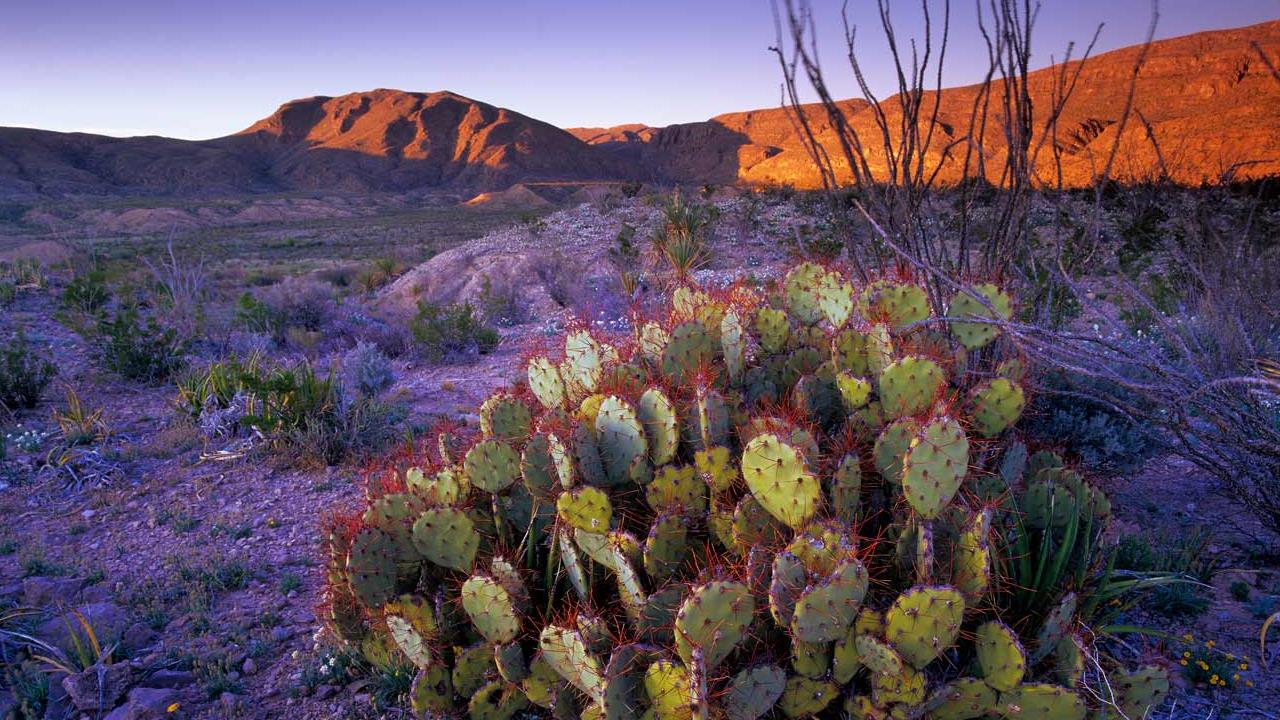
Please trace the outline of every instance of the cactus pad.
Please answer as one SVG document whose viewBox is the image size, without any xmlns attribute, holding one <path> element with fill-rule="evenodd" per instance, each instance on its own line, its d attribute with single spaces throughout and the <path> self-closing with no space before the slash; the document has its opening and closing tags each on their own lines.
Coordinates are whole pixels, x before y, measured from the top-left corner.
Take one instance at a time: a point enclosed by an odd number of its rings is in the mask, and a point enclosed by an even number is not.
<svg viewBox="0 0 1280 720">
<path fill-rule="evenodd" d="M 722 493 L 728 491 L 735 483 L 739 476 L 736 466 L 731 462 L 731 454 L 727 447 L 719 446 L 704 450 L 700 450 L 695 453 L 695 465 L 705 484 L 715 493 Z"/>
<path fill-rule="evenodd" d="M 783 283 L 784 296 L 789 314 L 803 325 L 814 325 L 821 321 L 824 317 L 821 305 L 821 290 L 829 281 L 826 269 L 814 263 L 802 263 L 791 270 L 786 276 Z"/>
<path fill-rule="evenodd" d="M 532 414 L 527 405 L 509 394 L 499 393 L 488 398 L 481 406 L 479 412 L 481 429 L 484 436 L 510 442 L 528 438 L 532 421 Z"/>
<path fill-rule="evenodd" d="M 764 306 L 757 312 L 755 325 L 760 344 L 765 353 L 774 354 L 781 352 L 787 345 L 790 333 L 789 320 L 785 312 Z"/>
<path fill-rule="evenodd" d="M 982 284 L 959 292 L 952 298 L 948 312 L 949 317 L 955 319 L 967 318 L 1007 320 L 1013 315 L 1010 297 L 991 284 Z M 990 343 L 1000 332 L 999 326 L 989 323 L 952 321 L 951 332 L 962 345 L 971 350 L 980 348 Z M 991 308 L 989 309 L 969 292 L 984 298 Z"/>
<path fill-rule="evenodd" d="M 502 681 L 491 681 L 478 690 L 471 698 L 468 704 L 468 712 L 471 720 L 509 720 L 528 706 L 528 700 L 518 686 Z"/>
<path fill-rule="evenodd" d="M 690 662 L 694 648 L 701 649 L 708 672 L 714 670 L 730 653 L 744 637 L 755 610 L 755 604 L 749 588 L 739 583 L 722 581 L 714 581 L 693 589 L 677 613 L 674 625 L 675 645 L 682 660 Z"/>
<path fill-rule="evenodd" d="M 385 620 L 392 639 L 410 661 L 419 668 L 427 668 L 433 665 L 434 659 L 428 642 L 436 636 L 438 629 L 432 607 L 425 599 L 415 595 L 402 595 L 396 600 L 387 604 L 385 608 Z"/>
<path fill-rule="evenodd" d="M 969 449 L 968 439 L 957 421 L 947 418 L 939 418 L 929 423 L 916 434 L 903 461 L 902 483 L 904 494 L 913 510 L 926 520 L 937 517 L 957 492 L 968 469 Z"/>
<path fill-rule="evenodd" d="M 410 704 L 413 711 L 417 716 L 422 717 L 430 713 L 446 712 L 453 707 L 453 689 L 449 669 L 440 662 L 428 667 L 419 669 L 414 678 L 410 692 Z"/>
<path fill-rule="evenodd" d="M 539 644 L 543 659 L 567 681 L 597 702 L 602 701 L 604 690 L 604 682 L 599 662 L 588 650 L 581 636 L 577 631 L 550 625 L 542 630 L 539 639 Z"/>
<path fill-rule="evenodd" d="M 1168 674 L 1164 668 L 1152 665 L 1147 665 L 1130 672 L 1123 672 L 1111 680 L 1111 685 L 1117 692 L 1119 709 L 1129 718 L 1147 718 L 1169 693 L 1170 685 Z"/>
<path fill-rule="evenodd" d="M 394 595 L 396 586 L 398 546 L 393 535 L 379 528 L 368 527 L 359 531 L 352 541 L 346 565 L 347 573 L 356 599 L 368 606 L 380 607 Z"/>
<path fill-rule="evenodd" d="M 897 598 L 886 614 L 886 638 L 909 664 L 917 668 L 922 668 L 955 643 L 959 633 L 965 607 L 963 596 L 955 588 L 943 587 L 916 587 L 905 592 Z"/>
<path fill-rule="evenodd" d="M 1027 720 L 1083 720 L 1086 715 L 1086 708 L 1081 698 L 1074 693 L 1061 687 L 1045 684 L 1030 684 L 1021 686 L 1001 694 L 998 700 L 996 710 L 1007 718 L 1023 718 Z"/>
<path fill-rule="evenodd" d="M 876 468 L 885 479 L 896 485 L 901 485 L 903 460 L 910 449 L 912 441 L 920 430 L 920 425 L 912 419 L 904 418 L 891 423 L 882 430 L 875 443 L 873 454 Z"/>
<path fill-rule="evenodd" d="M 455 660 L 452 675 L 452 684 L 456 693 L 463 697 L 469 697 L 479 690 L 486 682 L 494 669 L 493 648 L 487 644 L 481 643 L 465 649 L 455 648 L 454 652 Z"/>
<path fill-rule="evenodd" d="M 995 692 L 983 681 L 972 678 L 961 678 L 939 688 L 928 700 L 929 716 L 935 720 L 973 720 L 984 717 L 995 709 L 997 698 Z"/>
<path fill-rule="evenodd" d="M 413 525 L 413 543 L 422 556 L 440 567 L 463 571 L 470 570 L 480 543 L 480 537 L 471 518 L 463 511 L 451 508 L 433 508 L 424 512 Z"/>
<path fill-rule="evenodd" d="M 503 585 L 493 578 L 477 574 L 466 581 L 461 590 L 461 598 L 463 607 L 471 619 L 473 624 L 485 639 L 494 644 L 511 643 L 519 634 L 519 620 L 511 596 Z"/>
<path fill-rule="evenodd" d="M 808 643 L 793 637 L 792 642 L 792 667 L 798 675 L 815 679 L 821 679 L 829 671 L 831 663 L 831 643 L 824 642 Z"/>
<path fill-rule="evenodd" d="M 652 705 L 653 713 L 656 720 L 692 720 L 693 715 L 690 705 L 692 695 L 689 672 L 686 667 L 668 660 L 660 660 L 650 665 L 645 674 L 644 685 L 646 693 Z"/>
<path fill-rule="evenodd" d="M 662 581 L 672 576 L 684 561 L 689 547 L 687 537 L 687 521 L 680 515 L 657 515 L 646 539 L 643 550 L 643 560 L 646 573 L 656 581 Z"/>
<path fill-rule="evenodd" d="M 777 706 L 787 718 L 800 718 L 815 715 L 825 709 L 839 694 L 839 688 L 829 681 L 817 680 L 801 676 L 792 676 L 787 678 L 783 692 L 778 701 Z"/>
<path fill-rule="evenodd" d="M 756 720 L 770 711 L 781 696 L 785 687 L 786 673 L 775 665 L 758 665 L 741 671 L 733 677 L 724 699 L 725 713 L 727 720 Z"/>
<path fill-rule="evenodd" d="M 676 383 L 683 382 L 693 373 L 709 365 L 715 356 L 717 341 L 712 338 L 705 325 L 700 322 L 694 321 L 680 324 L 673 329 L 671 338 L 664 349 L 661 360 L 662 373 Z"/>
<path fill-rule="evenodd" d="M 465 458 L 464 466 L 467 477 L 473 485 L 487 492 L 496 493 L 505 489 L 520 478 L 521 466 L 520 457 L 509 443 L 497 439 L 480 442 L 468 452 Z"/>
<path fill-rule="evenodd" d="M 647 441 L 650 459 L 655 466 L 660 466 L 670 462 L 674 458 L 679 442 L 678 417 L 675 407 L 665 394 L 655 388 L 650 388 L 642 394 L 637 404 L 636 413 L 643 427 Z"/>
<path fill-rule="evenodd" d="M 1025 402 L 1025 398 L 1022 387 L 1004 378 L 996 378 L 974 389 L 971 395 L 971 418 L 974 426 L 983 437 L 994 437 L 1013 425 L 1021 415 Z"/>
<path fill-rule="evenodd" d="M 815 514 L 821 499 L 821 489 L 817 480 L 808 470 L 804 459 L 798 451 L 772 434 L 763 434 L 752 439 L 744 449 L 741 464 L 742 474 L 753 495 L 763 508 L 780 521 L 793 528 L 800 528 Z"/>
<path fill-rule="evenodd" d="M 1003 692 L 1014 690 L 1022 681 L 1027 665 L 1025 652 L 1013 631 L 1000 621 L 991 621 L 977 627 L 975 645 L 978 662 L 985 682 L 993 688 Z"/>
<path fill-rule="evenodd" d="M 860 562 L 853 560 L 843 564 L 821 583 L 806 591 L 797 602 L 791 624 L 792 635 L 804 642 L 830 642 L 841 638 L 854 621 L 869 584 L 868 574 Z"/>
<path fill-rule="evenodd" d="M 890 364 L 879 375 L 878 386 L 882 411 L 886 417 L 894 419 L 906 416 L 919 415 L 929 410 L 939 398 L 946 382 L 945 372 L 932 360 L 913 356 L 908 356 Z"/>
<path fill-rule="evenodd" d="M 603 533 L 609 529 L 612 516 L 612 506 L 608 496 L 605 492 L 595 487 L 583 486 L 561 493 L 557 500 L 557 514 L 562 521 L 575 528 L 594 533 Z"/>
<path fill-rule="evenodd" d="M 601 348 L 586 331 L 577 331 L 567 334 L 565 344 L 565 357 L 559 368 L 560 375 L 564 383 L 566 392 L 566 400 L 571 403 L 577 403 L 590 394 L 594 393 L 603 375 Z"/>
<path fill-rule="evenodd" d="M 633 407 L 624 400 L 612 395 L 602 402 L 595 420 L 595 428 L 601 457 L 609 484 L 618 485 L 630 481 L 634 460 L 647 456 L 648 445 L 643 428 Z"/>
<path fill-rule="evenodd" d="M 678 467 L 669 465 L 658 471 L 654 478 L 645 488 L 645 498 L 650 507 L 659 512 L 667 511 L 689 515 L 701 515 L 706 513 L 707 501 L 705 494 L 706 486 L 698 476 L 693 466 Z"/>
<path fill-rule="evenodd" d="M 557 366 L 545 357 L 535 357 L 529 363 L 527 370 L 527 376 L 530 389 L 534 395 L 545 408 L 552 410 L 564 408 L 566 399 L 566 392 L 564 384 Z"/>
</svg>

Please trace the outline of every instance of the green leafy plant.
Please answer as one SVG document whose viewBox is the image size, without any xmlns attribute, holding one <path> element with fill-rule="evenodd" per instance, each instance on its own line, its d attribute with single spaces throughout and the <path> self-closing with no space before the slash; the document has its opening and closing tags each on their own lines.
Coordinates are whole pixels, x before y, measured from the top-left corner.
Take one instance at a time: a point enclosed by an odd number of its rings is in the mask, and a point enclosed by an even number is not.
<svg viewBox="0 0 1280 720">
<path fill-rule="evenodd" d="M 152 383 L 166 380 L 184 366 L 186 346 L 174 329 L 163 326 L 152 317 L 143 318 L 137 309 L 125 308 L 117 311 L 113 316 L 102 318 L 97 324 L 98 353 L 105 367 L 127 379 L 147 383 Z"/>
<path fill-rule="evenodd" d="M 13 411 L 34 408 L 38 402 L 45 389 L 57 373 L 57 366 L 37 353 L 27 340 L 25 334 L 20 331 L 11 341 L 0 350 L 0 407 Z"/>
<path fill-rule="evenodd" d="M 91 410 L 85 407 L 79 395 L 74 389 L 68 385 L 66 395 L 66 409 L 54 410 L 54 419 L 60 429 L 62 440 L 67 445 L 83 445 L 101 441 L 110 435 L 110 428 L 104 418 L 104 410 L 100 408 Z"/>
<path fill-rule="evenodd" d="M 714 207 L 688 202 L 677 189 L 663 204 L 663 227 L 652 237 L 652 246 L 655 253 L 669 268 L 677 284 L 689 283 L 693 272 L 705 266 L 710 260 L 710 252 L 707 242 L 707 234 L 715 215 Z"/>
<path fill-rule="evenodd" d="M 485 326 L 476 316 L 471 304 L 440 305 L 420 300 L 417 312 L 410 324 L 410 331 L 417 343 L 420 351 L 429 361 L 438 362 L 450 357 L 474 353 L 485 354 L 492 351 L 498 344 L 500 337 L 496 331 Z"/>
</svg>

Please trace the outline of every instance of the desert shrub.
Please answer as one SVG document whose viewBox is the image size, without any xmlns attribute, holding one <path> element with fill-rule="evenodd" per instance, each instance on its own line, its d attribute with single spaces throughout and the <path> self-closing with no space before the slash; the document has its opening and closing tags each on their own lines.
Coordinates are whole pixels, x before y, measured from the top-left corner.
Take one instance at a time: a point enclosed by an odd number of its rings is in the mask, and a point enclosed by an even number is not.
<svg viewBox="0 0 1280 720">
<path fill-rule="evenodd" d="M 1250 586 L 1245 581 L 1237 580 L 1231 583 L 1229 587 L 1229 592 L 1232 598 L 1239 602 L 1246 602 L 1250 599 L 1251 593 Z"/>
<path fill-rule="evenodd" d="M 169 378 L 185 365 L 186 343 L 179 338 L 176 330 L 162 325 L 153 317 L 145 317 L 136 309 L 127 307 L 99 320 L 97 327 L 97 346 L 95 350 L 105 367 L 127 379 L 148 383 L 160 382 Z"/>
<path fill-rule="evenodd" d="M 45 267 L 40 261 L 34 258 L 21 258 L 11 261 L 0 261 L 0 279 L 9 282 L 18 287 L 43 288 L 46 283 Z"/>
<path fill-rule="evenodd" d="M 1130 473 L 1139 468 L 1158 447 L 1144 430 L 1129 418 L 1100 403 L 1074 393 L 1062 394 L 1056 391 L 1066 388 L 1067 384 L 1050 380 L 1046 392 L 1039 394 L 1028 411 L 1028 420 L 1024 426 L 1029 436 L 1040 443 L 1064 448 L 1080 460 L 1081 464 L 1090 469 L 1111 471 L 1117 473 Z"/>
<path fill-rule="evenodd" d="M 326 621 L 333 638 L 380 669 L 408 659 L 418 666 L 411 699 L 416 712 L 461 713 L 458 697 L 507 715 L 554 702 L 563 716 L 595 715 L 603 701 L 657 716 L 667 711 L 710 718 L 739 700 L 751 705 L 747 716 L 833 716 L 852 708 L 861 717 L 880 717 L 965 688 L 962 712 L 999 713 L 1006 707 L 1048 703 L 1044 717 L 1083 717 L 1099 692 L 1119 686 L 1123 668 L 1094 634 L 1071 633 L 1081 622 L 1106 634 L 1085 606 L 1124 598 L 1127 582 L 1104 586 L 1110 505 L 1105 495 L 1047 453 L 1003 463 L 1025 397 L 1019 374 L 999 364 L 1013 349 L 996 326 L 968 320 L 930 337 L 927 348 L 939 358 L 984 347 L 964 373 L 951 373 L 909 340 L 905 328 L 932 316 L 923 287 L 902 280 L 855 287 L 840 273 L 809 263 L 793 269 L 778 292 L 715 295 L 686 288 L 669 309 L 622 338 L 573 329 L 553 353 L 528 357 L 525 382 L 489 397 L 478 410 L 479 431 L 453 429 L 384 460 L 370 472 L 366 507 L 344 508 L 330 520 Z M 1129 707 L 1139 716 L 1162 698 L 1168 680 L 1157 666 L 1122 684 L 1146 694 Z M 949 306 L 963 318 L 991 317 L 955 297 Z M 1008 308 L 1011 300 L 994 287 L 980 289 L 991 306 Z M 998 559 L 1034 563 L 1043 568 L 1011 575 Z M 493 670 L 527 678 L 524 685 L 498 679 Z M 1029 573 L 1054 579 L 1020 587 Z M 1098 658 L 1088 677 L 1080 669 L 1084 658 Z"/>
<path fill-rule="evenodd" d="M 390 283 L 404 269 L 400 262 L 393 258 L 378 258 L 368 267 L 360 271 L 355 278 L 355 284 L 366 294 L 372 293 Z"/>
<path fill-rule="evenodd" d="M 436 362 L 455 357 L 492 352 L 501 338 L 496 331 L 485 326 L 476 315 L 470 303 L 446 305 L 419 301 L 416 316 L 410 321 L 410 331 L 417 343 L 417 348 L 429 361 Z"/>
<path fill-rule="evenodd" d="M 8 306 L 16 300 L 17 294 L 17 285 L 11 281 L 0 279 L 0 307 Z"/>
<path fill-rule="evenodd" d="M 0 405 L 11 411 L 34 408 L 42 394 L 57 372 L 56 366 L 38 353 L 30 344 L 23 333 L 19 332 L 0 352 Z"/>
<path fill-rule="evenodd" d="M 246 330 L 270 334 L 279 342 L 286 342 L 288 329 L 294 329 L 311 333 L 324 331 L 333 318 L 337 308 L 333 285 L 313 277 L 291 276 L 273 285 L 244 294 L 237 300 L 236 319 Z"/>
<path fill-rule="evenodd" d="M 362 397 L 376 397 L 389 388 L 395 382 L 395 375 L 388 357 L 374 344 L 360 342 L 342 358 L 342 374 L 345 386 L 354 390 Z"/>
<path fill-rule="evenodd" d="M 64 309 L 70 312 L 88 315 L 96 315 L 105 308 L 112 298 L 112 293 L 107 284 L 105 272 L 98 268 L 87 273 L 78 275 L 69 282 L 63 290 L 61 299 Z"/>
</svg>

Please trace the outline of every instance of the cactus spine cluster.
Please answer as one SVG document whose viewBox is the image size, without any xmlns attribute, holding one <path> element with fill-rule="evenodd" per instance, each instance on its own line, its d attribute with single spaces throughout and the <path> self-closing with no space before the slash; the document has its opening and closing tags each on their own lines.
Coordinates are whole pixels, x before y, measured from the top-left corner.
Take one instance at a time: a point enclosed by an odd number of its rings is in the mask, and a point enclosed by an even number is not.
<svg viewBox="0 0 1280 720">
<path fill-rule="evenodd" d="M 481 720 L 534 712 L 561 718 L 685 720 L 829 717 L 959 720 L 987 717 L 1081 720 L 1090 710 L 1078 668 L 1084 640 L 1075 630 L 1078 602 L 1064 586 L 1049 599 L 1052 611 L 1001 616 L 1002 553 L 1010 523 L 1043 535 L 1081 518 L 1104 523 L 1107 499 L 1066 469 L 1041 457 L 1026 488 L 996 482 L 1005 441 L 1025 402 L 1021 365 L 1000 327 L 1012 314 L 1011 298 L 991 284 L 963 288 L 941 308 L 933 308 L 923 287 L 899 276 L 857 287 L 842 272 L 805 262 L 788 273 L 776 294 L 739 287 L 716 293 L 681 287 L 664 315 L 635 324 L 635 336 L 604 338 L 580 329 L 567 334 L 561 353 L 527 361 L 527 380 L 483 403 L 478 437 L 440 439 L 439 450 L 371 478 L 368 511 L 332 532 L 329 573 L 330 625 L 333 635 L 378 663 L 407 662 L 418 667 L 410 701 L 417 715 L 462 713 Z M 1158 703 L 1168 684 L 1155 669 L 1115 672 L 1127 713 Z M 1015 493 L 1026 516 L 1010 513 L 1002 501 Z"/>
</svg>

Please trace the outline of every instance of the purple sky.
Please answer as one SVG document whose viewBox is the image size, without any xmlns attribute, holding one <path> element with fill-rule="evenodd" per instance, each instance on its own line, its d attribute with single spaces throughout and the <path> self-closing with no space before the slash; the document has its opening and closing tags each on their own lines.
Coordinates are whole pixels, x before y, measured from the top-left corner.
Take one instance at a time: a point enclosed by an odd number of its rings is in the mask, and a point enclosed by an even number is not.
<svg viewBox="0 0 1280 720">
<path fill-rule="evenodd" d="M 186 138 L 216 137 L 241 130 L 288 99 L 385 87 L 423 91 L 447 89 L 563 126 L 642 122 L 655 125 L 702 120 L 719 113 L 778 105 L 780 81 L 773 56 L 766 49 L 775 40 L 768 0 L 496 0 L 252 1 L 186 2 L 179 0 L 3 0 L 0 15 L 0 124 L 123 135 L 158 134 Z M 1106 22 L 1099 48 L 1103 51 L 1142 41 L 1151 7 L 1146 0 L 1045 0 L 1037 27 L 1036 66 L 1047 64 L 1071 40 L 1086 42 L 1097 22 Z M 1280 18 L 1280 0 L 1162 0 L 1159 38 Z M 973 0 L 955 0 L 947 84 L 977 80 L 985 54 L 975 33 Z M 839 59 L 838 0 L 812 0 L 830 31 L 819 36 L 833 72 Z M 896 0 L 893 8 L 902 34 L 919 28 L 919 2 Z M 851 12 L 870 42 L 876 20 L 872 0 L 850 0 Z M 887 67 L 867 57 L 868 72 L 877 91 L 889 90 Z M 840 95 L 855 94 L 847 72 L 837 72 Z"/>
</svg>

